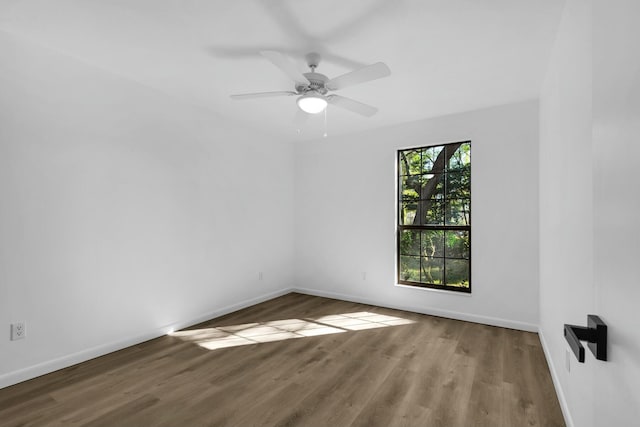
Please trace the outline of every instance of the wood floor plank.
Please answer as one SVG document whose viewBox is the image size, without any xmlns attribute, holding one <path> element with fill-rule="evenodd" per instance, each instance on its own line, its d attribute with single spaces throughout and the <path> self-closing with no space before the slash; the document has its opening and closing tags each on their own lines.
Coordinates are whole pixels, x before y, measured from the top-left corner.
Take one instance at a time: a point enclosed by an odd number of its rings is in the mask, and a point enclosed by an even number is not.
<svg viewBox="0 0 640 427">
<path fill-rule="evenodd" d="M 2 426 L 119 426 L 128 425 L 161 426 L 448 426 L 565 426 L 541 346 L 536 334 L 301 294 L 292 293 L 185 329 L 185 333 L 162 337 L 4 389 L 0 389 L 0 418 Z"/>
<path fill-rule="evenodd" d="M 257 406 L 247 413 L 246 417 L 241 418 L 240 422 L 252 422 L 252 420 L 261 419 L 268 425 L 291 425 L 297 419 L 313 420 L 319 404 L 333 398 L 345 385 L 345 379 L 352 377 L 367 369 L 367 364 L 363 363 L 365 359 L 369 362 L 376 363 L 376 356 L 371 355 L 372 350 L 370 344 L 376 333 L 372 331 L 364 331 L 364 333 L 347 335 L 343 339 L 345 340 L 334 349 L 319 363 L 314 366 L 298 370 L 292 381 L 297 384 L 306 385 L 311 378 L 315 378 L 313 387 L 305 387 L 296 394 L 288 398 L 283 409 L 279 403 L 280 395 L 275 395 L 261 406 Z"/>
</svg>

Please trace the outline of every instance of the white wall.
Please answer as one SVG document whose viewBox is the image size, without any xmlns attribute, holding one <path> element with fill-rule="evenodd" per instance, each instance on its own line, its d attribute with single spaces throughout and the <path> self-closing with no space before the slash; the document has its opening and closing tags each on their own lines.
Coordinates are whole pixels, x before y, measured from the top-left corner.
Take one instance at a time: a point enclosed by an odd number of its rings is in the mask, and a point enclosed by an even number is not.
<svg viewBox="0 0 640 427">
<path fill-rule="evenodd" d="M 583 365 L 572 363 L 571 374 L 573 380 L 569 383 L 565 364 L 567 355 L 563 329 L 565 323 L 586 324 L 586 315 L 593 312 L 593 210 L 591 133 L 592 99 L 591 46 L 590 31 L 591 9 L 588 1 L 571 1 L 566 4 L 541 96 L 540 136 L 540 333 L 546 345 L 551 366 L 555 367 L 556 381 L 563 385 L 558 395 L 570 407 L 579 407 L 582 402 L 592 400 L 593 379 Z M 584 410 L 572 411 L 576 426 L 587 426 L 593 418 L 592 409 L 585 406 Z"/>
<path fill-rule="evenodd" d="M 640 57 L 637 53 L 637 42 L 640 38 L 638 23 L 640 4 L 637 0 L 595 1 L 593 13 L 593 151 L 594 210 L 595 309 L 609 325 L 609 362 L 593 364 L 595 383 L 593 405 L 595 409 L 594 425 L 626 426 L 640 424 L 640 330 L 638 262 L 640 258 L 640 191 L 638 170 L 640 159 Z"/>
<path fill-rule="evenodd" d="M 182 325 L 279 292 L 292 285 L 293 146 L 230 124 L 211 112 L 195 109 L 155 91 L 0 32 L 0 280 L 0 387 L 157 335 L 176 325 Z M 28 339 L 9 342 L 9 323 L 25 320 Z M 258 281 L 258 271 L 264 272 L 264 280 Z"/>
<path fill-rule="evenodd" d="M 637 220 L 640 198 L 636 168 L 640 150 L 636 142 L 640 129 L 640 58 L 633 51 L 634 43 L 640 36 L 636 21 L 640 13 L 640 4 L 632 0 L 600 1 L 568 0 L 541 97 L 540 188 L 540 332 L 554 380 L 568 424 L 581 427 L 610 425 L 615 426 L 637 425 L 640 413 L 640 317 L 637 313 L 637 303 L 640 299 L 636 266 L 639 255 L 640 227 Z M 570 370 L 565 369 L 567 346 L 562 333 L 563 323 L 585 324 L 589 313 L 599 314 L 609 327 L 608 362 L 597 361 L 587 349 L 585 363 L 580 365 L 570 353 Z"/>
<path fill-rule="evenodd" d="M 538 321 L 538 190 L 536 177 L 538 170 L 538 102 L 525 102 L 380 129 L 364 133 L 296 144 L 295 152 L 295 286 L 312 293 L 354 300 L 523 329 L 536 330 Z M 464 140 L 472 140 L 472 295 L 395 286 L 395 171 L 396 149 Z"/>
</svg>

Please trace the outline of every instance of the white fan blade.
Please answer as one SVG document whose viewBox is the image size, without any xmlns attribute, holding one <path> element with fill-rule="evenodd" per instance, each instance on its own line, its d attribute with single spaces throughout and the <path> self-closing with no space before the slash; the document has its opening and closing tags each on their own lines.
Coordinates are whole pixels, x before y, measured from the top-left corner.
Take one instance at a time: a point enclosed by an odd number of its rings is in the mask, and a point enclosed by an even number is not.
<svg viewBox="0 0 640 427">
<path fill-rule="evenodd" d="M 327 97 L 329 103 L 343 108 L 356 113 L 360 114 L 364 116 L 369 117 L 373 116 L 379 110 L 372 106 L 356 101 L 352 99 L 337 95 L 331 95 Z"/>
<path fill-rule="evenodd" d="M 391 72 L 388 66 L 381 62 L 376 63 L 342 75 L 332 79 L 326 83 L 326 87 L 331 90 L 335 90 L 342 89 L 346 87 L 389 76 Z"/>
<path fill-rule="evenodd" d="M 290 96 L 297 95 L 297 93 L 292 91 L 274 91 L 272 92 L 252 93 L 242 94 L 238 94 L 230 95 L 231 98 L 235 100 L 240 100 L 271 97 L 286 96 Z"/>
<path fill-rule="evenodd" d="M 308 85 L 310 82 L 297 68 L 288 58 L 279 52 L 275 51 L 261 51 L 260 54 L 269 60 L 277 67 L 280 69 L 298 84 Z"/>
</svg>

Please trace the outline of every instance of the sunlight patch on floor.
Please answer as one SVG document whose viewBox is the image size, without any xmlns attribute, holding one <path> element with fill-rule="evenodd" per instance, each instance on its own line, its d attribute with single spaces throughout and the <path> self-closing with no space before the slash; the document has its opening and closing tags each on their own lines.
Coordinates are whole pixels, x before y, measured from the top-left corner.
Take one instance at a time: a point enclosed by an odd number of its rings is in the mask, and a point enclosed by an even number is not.
<svg viewBox="0 0 640 427">
<path fill-rule="evenodd" d="M 224 326 L 172 332 L 167 334 L 193 343 L 210 350 L 291 339 L 369 329 L 410 324 L 414 323 L 414 321 L 398 317 L 368 312 L 356 312 L 334 315 L 328 315 L 315 318 L 295 319 L 289 319 Z"/>
</svg>

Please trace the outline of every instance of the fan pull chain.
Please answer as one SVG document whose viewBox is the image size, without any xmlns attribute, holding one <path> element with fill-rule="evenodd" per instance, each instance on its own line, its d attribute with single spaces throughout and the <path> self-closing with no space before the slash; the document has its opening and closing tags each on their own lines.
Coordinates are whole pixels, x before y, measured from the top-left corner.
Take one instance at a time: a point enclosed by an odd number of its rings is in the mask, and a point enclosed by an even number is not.
<svg viewBox="0 0 640 427">
<path fill-rule="evenodd" d="M 328 135 L 327 130 L 327 112 L 328 108 L 325 108 L 324 111 L 324 132 L 323 136 L 325 139 Z"/>
</svg>

